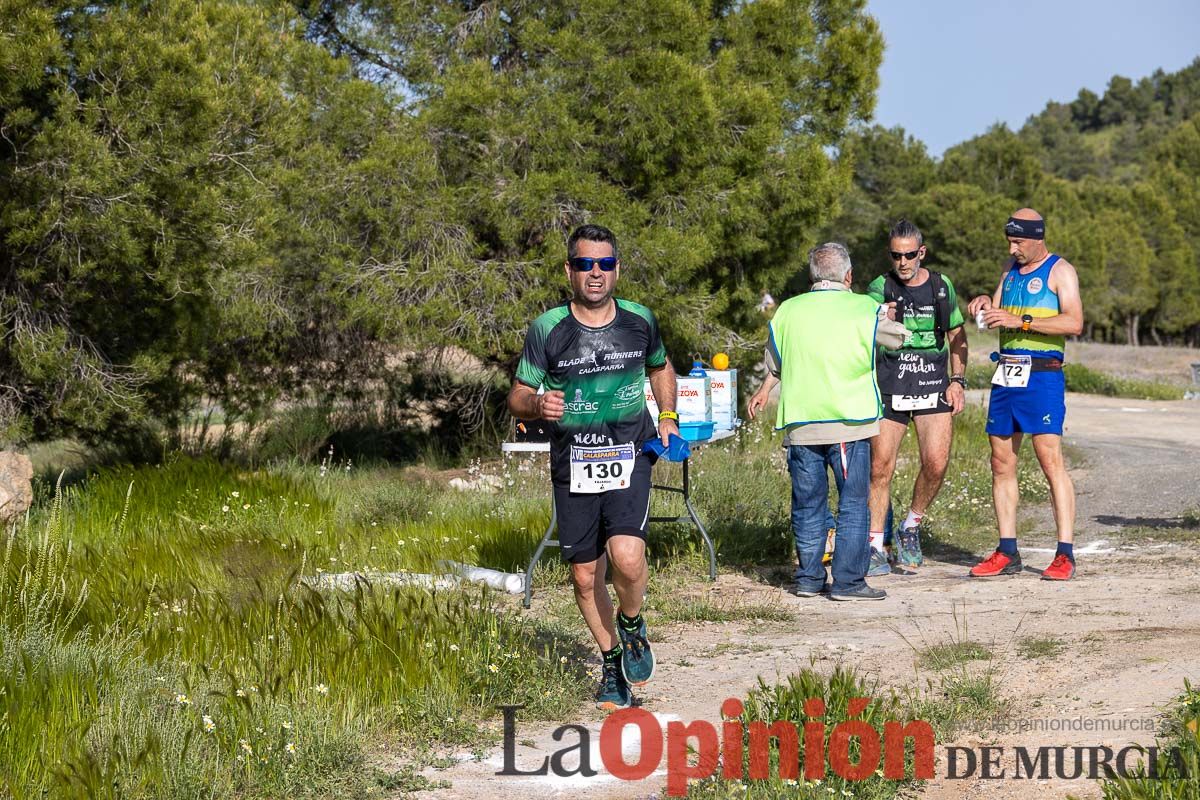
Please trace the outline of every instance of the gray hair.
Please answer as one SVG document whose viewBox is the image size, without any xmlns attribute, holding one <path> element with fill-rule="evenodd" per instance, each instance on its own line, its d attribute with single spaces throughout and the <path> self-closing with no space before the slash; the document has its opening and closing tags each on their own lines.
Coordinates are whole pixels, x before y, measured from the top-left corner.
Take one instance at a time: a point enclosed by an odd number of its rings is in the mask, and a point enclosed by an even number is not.
<svg viewBox="0 0 1200 800">
<path fill-rule="evenodd" d="M 916 239 L 919 245 L 923 245 L 923 237 L 921 232 L 918 227 L 907 219 L 900 219 L 891 227 L 889 239 L 906 238 L 911 238 Z"/>
<path fill-rule="evenodd" d="M 839 282 L 843 281 L 852 268 L 850 255 L 847 249 L 843 244 L 835 242 L 828 242 L 812 249 L 809 253 L 810 278 L 814 282 L 825 280 Z"/>
</svg>

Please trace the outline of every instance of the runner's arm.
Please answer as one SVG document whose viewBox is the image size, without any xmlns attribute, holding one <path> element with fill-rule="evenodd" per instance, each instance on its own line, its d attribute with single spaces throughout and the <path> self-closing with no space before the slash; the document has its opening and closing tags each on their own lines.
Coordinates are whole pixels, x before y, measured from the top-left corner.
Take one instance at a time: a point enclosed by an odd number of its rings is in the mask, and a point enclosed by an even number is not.
<svg viewBox="0 0 1200 800">
<path fill-rule="evenodd" d="M 647 371 L 652 393 L 660 411 L 675 411 L 677 399 L 676 375 L 669 358 L 659 367 L 648 367 Z"/>
<path fill-rule="evenodd" d="M 1034 318 L 1030 328 L 1034 332 L 1045 334 L 1072 335 L 1081 335 L 1083 328 L 1083 310 L 1076 270 L 1070 263 L 1060 258 L 1052 267 L 1049 279 L 1050 287 L 1058 296 L 1060 313 L 1054 316 L 1045 318 Z"/>
<path fill-rule="evenodd" d="M 964 326 L 960 326 L 949 331 L 948 335 L 951 375 L 956 376 L 965 375 L 968 359 L 968 341 Z"/>
<path fill-rule="evenodd" d="M 668 357 L 661 366 L 647 368 L 652 393 L 660 411 L 675 411 L 677 399 L 676 375 Z M 672 434 L 679 435 L 678 421 L 670 419 L 655 420 L 660 440 L 664 447 L 669 445 L 669 436 Z"/>
<path fill-rule="evenodd" d="M 554 421 L 561 419 L 565 410 L 563 392 L 552 390 L 540 395 L 531 387 L 519 381 L 515 381 L 507 399 L 507 406 L 510 413 L 518 419 L 543 419 Z"/>
<path fill-rule="evenodd" d="M 948 332 L 951 376 L 965 376 L 966 367 L 968 359 L 968 341 L 964 326 L 959 326 Z M 963 385 L 957 382 L 951 382 L 945 391 L 946 400 L 951 406 L 953 415 L 960 413 L 965 405 L 965 389 Z"/>
</svg>

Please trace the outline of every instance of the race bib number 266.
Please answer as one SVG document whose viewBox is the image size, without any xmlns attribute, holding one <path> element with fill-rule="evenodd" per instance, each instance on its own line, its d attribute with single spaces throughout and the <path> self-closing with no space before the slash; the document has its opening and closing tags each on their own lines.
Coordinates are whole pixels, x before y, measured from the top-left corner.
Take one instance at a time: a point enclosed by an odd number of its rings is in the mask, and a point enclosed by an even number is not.
<svg viewBox="0 0 1200 800">
<path fill-rule="evenodd" d="M 611 446 L 597 447 L 582 447 L 572 446 L 570 454 L 570 491 L 577 493 L 597 493 L 628 488 L 632 476 L 635 459 L 635 449 L 632 443 Z"/>
</svg>

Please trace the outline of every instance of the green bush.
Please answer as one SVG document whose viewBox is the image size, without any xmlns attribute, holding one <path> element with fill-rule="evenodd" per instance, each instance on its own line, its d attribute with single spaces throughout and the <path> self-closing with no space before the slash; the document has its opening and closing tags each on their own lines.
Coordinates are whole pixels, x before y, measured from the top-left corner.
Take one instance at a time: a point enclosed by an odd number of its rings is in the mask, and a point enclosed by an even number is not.
<svg viewBox="0 0 1200 800">
<path fill-rule="evenodd" d="M 854 698 L 869 698 L 872 702 L 853 719 L 865 721 L 876 729 L 882 744 L 884 723 L 890 721 L 905 723 L 913 719 L 894 692 L 882 693 L 878 684 L 864 680 L 854 669 L 838 666 L 828 677 L 810 669 L 804 669 L 788 678 L 785 683 L 771 686 L 763 682 L 747 696 L 740 721 L 743 726 L 743 776 L 749 776 L 749 723 L 783 721 L 794 723 L 799 733 L 799 780 L 779 780 L 778 745 L 773 740 L 768 779 L 727 779 L 719 774 L 692 784 L 687 796 L 704 800 L 731 800 L 735 798 L 755 798 L 759 800 L 782 800 L 794 798 L 824 798 L 850 796 L 872 800 L 886 800 L 915 785 L 913 780 L 890 780 L 882 777 L 882 752 L 877 773 L 862 781 L 848 781 L 827 768 L 825 779 L 805 780 L 805 759 L 804 724 L 811 721 L 825 723 L 825 753 L 828 760 L 830 736 L 837 725 L 849 719 L 848 708 Z M 811 719 L 804 713 L 804 703 L 811 698 L 819 698 L 825 702 L 826 714 Z M 859 759 L 859 743 L 854 741 L 850 749 L 852 763 Z M 913 776 L 911 749 L 906 755 L 906 775 Z"/>
<path fill-rule="evenodd" d="M 1118 778 L 1102 781 L 1103 800 L 1200 800 L 1200 692 L 1185 679 L 1185 691 L 1177 699 L 1168 724 L 1167 738 L 1157 742 L 1160 752 L 1158 776 L 1154 778 L 1148 777 L 1146 765 L 1139 765 L 1139 775 L 1128 778 Z M 1165 750 L 1178 747 L 1179 763 L 1165 756 Z"/>
<path fill-rule="evenodd" d="M 1165 383 L 1122 378 L 1097 371 L 1083 365 L 1068 363 L 1063 366 L 1066 389 L 1071 392 L 1135 399 L 1158 400 L 1178 400 L 1183 398 L 1185 392 L 1181 388 Z M 989 362 L 969 365 L 966 376 L 969 389 L 987 389 L 991 387 L 991 378 L 995 370 L 995 365 Z"/>
<path fill-rule="evenodd" d="M 1065 364 L 1063 368 L 1067 391 L 1135 399 L 1160 400 L 1182 400 L 1184 392 L 1181 388 L 1163 383 L 1121 378 L 1096 371 L 1079 364 Z"/>
</svg>

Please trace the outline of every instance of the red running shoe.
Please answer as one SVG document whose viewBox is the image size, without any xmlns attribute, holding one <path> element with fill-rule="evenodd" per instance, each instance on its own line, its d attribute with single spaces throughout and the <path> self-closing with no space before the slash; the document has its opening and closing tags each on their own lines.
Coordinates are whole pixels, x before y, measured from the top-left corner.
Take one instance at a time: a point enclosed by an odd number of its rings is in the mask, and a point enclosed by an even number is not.
<svg viewBox="0 0 1200 800">
<path fill-rule="evenodd" d="M 1073 577 L 1075 570 L 1075 565 L 1068 556 L 1060 553 L 1056 555 L 1051 564 L 1043 571 L 1041 576 L 1043 580 L 1049 580 L 1066 581 Z"/>
<path fill-rule="evenodd" d="M 990 577 L 1021 573 L 1023 566 L 1019 553 L 1010 556 L 997 550 L 990 556 L 971 569 L 969 574 L 973 577 Z"/>
</svg>

